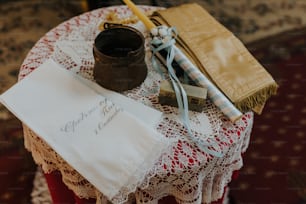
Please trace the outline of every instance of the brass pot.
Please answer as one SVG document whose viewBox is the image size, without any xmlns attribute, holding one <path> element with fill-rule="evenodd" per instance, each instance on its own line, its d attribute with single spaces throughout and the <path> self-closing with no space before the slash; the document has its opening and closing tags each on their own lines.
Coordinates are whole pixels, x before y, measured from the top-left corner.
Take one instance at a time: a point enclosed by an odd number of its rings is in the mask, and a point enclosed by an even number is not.
<svg viewBox="0 0 306 204">
<path fill-rule="evenodd" d="M 105 88 L 119 92 L 135 88 L 143 82 L 147 75 L 147 68 L 145 62 L 145 52 L 144 43 L 145 41 L 142 33 L 132 27 L 120 25 L 114 25 L 106 27 L 98 34 L 94 42 L 93 53 L 95 61 L 93 75 L 96 82 Z"/>
</svg>

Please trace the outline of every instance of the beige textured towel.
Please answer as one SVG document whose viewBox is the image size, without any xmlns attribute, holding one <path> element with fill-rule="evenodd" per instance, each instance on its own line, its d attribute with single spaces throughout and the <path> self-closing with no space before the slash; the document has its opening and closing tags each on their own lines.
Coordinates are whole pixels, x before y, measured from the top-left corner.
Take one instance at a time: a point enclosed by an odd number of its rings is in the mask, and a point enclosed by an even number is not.
<svg viewBox="0 0 306 204">
<path fill-rule="evenodd" d="M 178 31 L 177 46 L 182 48 L 185 53 L 198 67 L 206 76 L 210 78 L 215 85 L 230 99 L 237 108 L 243 112 L 251 110 L 260 114 L 266 101 L 271 95 L 276 94 L 278 86 L 270 74 L 265 69 L 249 52 L 239 39 L 209 14 L 206 10 L 196 3 L 185 4 L 167 9 L 158 11 L 153 14 L 151 18 L 156 24 L 161 24 L 176 27 Z"/>
</svg>

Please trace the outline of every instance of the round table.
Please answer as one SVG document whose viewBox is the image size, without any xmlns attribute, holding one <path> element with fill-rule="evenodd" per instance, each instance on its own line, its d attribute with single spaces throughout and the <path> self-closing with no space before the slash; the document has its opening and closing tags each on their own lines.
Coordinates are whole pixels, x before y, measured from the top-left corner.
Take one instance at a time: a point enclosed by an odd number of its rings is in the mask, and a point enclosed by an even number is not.
<svg viewBox="0 0 306 204">
<path fill-rule="evenodd" d="M 124 192 L 112 199 L 112 203 L 120 203 L 129 202 L 136 199 L 136 203 L 153 203 L 165 196 L 172 195 L 180 203 L 187 203 L 191 204 L 208 203 L 215 201 L 221 198 L 227 185 L 231 180 L 232 175 L 235 170 L 239 170 L 242 166 L 242 154 L 247 149 L 253 122 L 253 112 L 245 113 L 241 119 L 234 123 L 230 122 L 208 99 L 202 113 L 190 111 L 190 120 L 193 133 L 196 137 L 205 137 L 218 144 L 224 156 L 220 158 L 210 155 L 202 151 L 184 135 L 188 134 L 183 125 L 179 120 L 177 108 L 158 104 L 157 98 L 161 76 L 151 65 L 149 46 L 146 44 L 148 72 L 147 78 L 141 86 L 129 91 L 124 92 L 125 95 L 135 100 L 164 112 L 162 119 L 156 129 L 166 137 L 174 141 L 170 148 L 163 154 L 142 183 L 132 192 Z M 79 74 L 88 79 L 92 79 L 92 72 L 94 61 L 92 54 L 92 45 L 95 37 L 99 32 L 99 24 L 108 17 L 110 13 L 116 13 L 121 19 L 131 15 L 130 10 L 124 6 L 114 6 L 87 12 L 62 23 L 44 35 L 35 45 L 28 54 L 21 67 L 18 80 L 21 80 L 38 67 L 47 59 L 52 58 L 66 68 Z M 41 166 L 45 173 L 56 171 L 60 172 L 64 183 L 80 198 L 96 198 L 98 203 L 108 203 L 107 199 L 81 175 L 77 172 L 31 130 L 23 124 L 24 132 L 25 146 L 31 153 L 36 163 Z M 162 8 L 147 6 L 139 6 L 144 12 L 149 13 Z M 141 22 L 135 23 L 141 27 Z"/>
</svg>

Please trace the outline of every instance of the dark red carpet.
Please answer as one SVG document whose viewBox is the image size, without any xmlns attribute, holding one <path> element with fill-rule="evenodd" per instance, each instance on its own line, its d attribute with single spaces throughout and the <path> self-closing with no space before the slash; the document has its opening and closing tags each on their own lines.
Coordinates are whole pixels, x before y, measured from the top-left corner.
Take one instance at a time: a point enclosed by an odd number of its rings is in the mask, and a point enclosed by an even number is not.
<svg viewBox="0 0 306 204">
<path fill-rule="evenodd" d="M 232 182 L 231 187 L 231 194 L 235 199 L 237 204 L 297 204 L 306 203 L 306 105 L 306 55 L 301 53 L 286 60 L 281 60 L 273 66 L 273 71 L 276 76 L 280 86 L 278 95 L 269 100 L 261 116 L 255 116 L 253 131 L 249 148 L 244 156 L 244 166 L 237 181 Z"/>
<path fill-rule="evenodd" d="M 30 204 L 30 196 L 32 189 L 32 185 L 36 169 L 36 166 L 35 166 L 31 156 L 24 148 L 21 124 L 17 119 L 13 118 L 7 120 L 0 120 L 0 184 L 0 204 Z"/>
</svg>

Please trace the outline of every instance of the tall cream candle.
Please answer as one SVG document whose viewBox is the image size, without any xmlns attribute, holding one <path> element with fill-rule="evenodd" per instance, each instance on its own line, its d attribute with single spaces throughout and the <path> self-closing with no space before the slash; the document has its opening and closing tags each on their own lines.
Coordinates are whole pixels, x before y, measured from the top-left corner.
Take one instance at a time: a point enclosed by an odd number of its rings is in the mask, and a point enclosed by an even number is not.
<svg viewBox="0 0 306 204">
<path fill-rule="evenodd" d="M 123 1 L 132 11 L 143 23 L 147 28 L 148 30 L 152 30 L 151 29 L 156 27 L 150 19 L 142 12 L 141 12 L 133 2 L 129 0 L 123 0 Z"/>
</svg>

